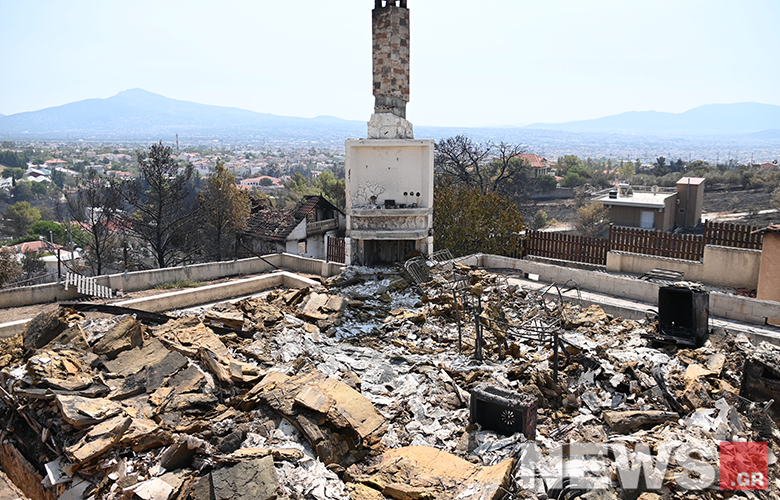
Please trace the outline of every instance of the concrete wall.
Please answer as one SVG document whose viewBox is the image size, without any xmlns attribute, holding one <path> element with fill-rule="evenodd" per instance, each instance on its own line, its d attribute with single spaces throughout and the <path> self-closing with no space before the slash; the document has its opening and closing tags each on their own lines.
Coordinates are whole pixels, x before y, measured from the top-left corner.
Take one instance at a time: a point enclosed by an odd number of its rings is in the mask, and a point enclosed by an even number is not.
<svg viewBox="0 0 780 500">
<path fill-rule="evenodd" d="M 758 281 L 757 294 L 758 298 L 767 300 L 780 301 L 780 234 L 773 232 L 766 232 L 764 236 L 760 270 L 760 276 Z M 776 325 L 780 326 L 780 315 L 771 318 L 770 323 Z"/>
<path fill-rule="evenodd" d="M 384 205 L 384 200 L 391 199 L 397 204 L 409 204 L 417 203 L 419 208 L 431 208 L 433 204 L 433 174 L 434 140 L 355 140 L 351 139 L 346 141 L 346 155 L 345 168 L 347 204 L 347 216 L 353 208 L 370 205 L 370 195 L 377 194 L 377 204 Z M 409 193 L 405 198 L 404 192 Z M 419 199 L 415 194 L 420 193 Z"/>
<path fill-rule="evenodd" d="M 463 263 L 471 264 L 475 262 L 484 267 L 517 269 L 521 270 L 526 274 L 537 274 L 541 281 L 563 285 L 572 279 L 584 289 L 645 302 L 653 304 L 657 302 L 659 284 L 616 276 L 601 272 L 558 266 L 544 263 L 492 255 L 478 254 L 480 258 Z"/>
<path fill-rule="evenodd" d="M 697 225 L 701 222 L 705 184 L 703 180 L 684 177 L 677 184 L 677 197 L 681 202 L 676 205 L 675 216 L 676 214 L 675 222 L 676 226 L 693 227 Z M 688 180 L 693 180 L 699 184 L 689 183 Z M 684 210 L 681 214 L 680 210 Z"/>
<path fill-rule="evenodd" d="M 286 254 L 272 254 L 263 257 L 246 259 L 151 270 L 97 277 L 97 283 L 110 288 L 127 292 L 149 289 L 161 284 L 187 280 L 194 281 L 209 281 L 226 277 L 263 273 L 275 269 L 274 266 L 298 272 L 321 276 L 332 276 L 339 273 L 343 265 L 338 263 L 328 263 L 324 261 Z M 16 307 L 41 303 L 76 299 L 80 296 L 73 287 L 66 292 L 62 286 L 55 283 L 0 291 L 0 307 Z"/>
<path fill-rule="evenodd" d="M 574 197 L 574 188 L 557 188 L 550 191 L 545 192 L 535 193 L 529 197 L 532 199 L 537 200 L 560 199 L 568 199 Z"/>
<path fill-rule="evenodd" d="M 685 280 L 702 282 L 710 285 L 752 289 L 757 289 L 762 254 L 761 250 L 750 250 L 711 245 L 706 245 L 702 262 L 644 255 L 624 252 L 610 251 L 607 255 L 607 272 L 642 274 L 657 268 L 683 272 Z"/>
<path fill-rule="evenodd" d="M 676 208 L 676 198 L 670 197 L 665 200 L 665 207 L 663 213 L 656 213 L 656 224 L 658 224 L 659 215 L 662 221 L 660 226 L 655 226 L 663 231 L 667 231 L 674 227 L 675 216 Z"/>
<path fill-rule="evenodd" d="M 564 284 L 571 279 L 579 284 L 581 289 L 610 295 L 620 298 L 634 300 L 657 306 L 659 284 L 630 278 L 625 278 L 595 271 L 590 271 L 492 255 L 478 254 L 458 260 L 468 265 L 497 268 L 517 269 L 526 274 L 537 274 L 541 282 Z M 780 318 L 780 302 L 724 294 L 717 292 L 710 292 L 710 315 L 764 326 L 769 318 Z"/>
</svg>

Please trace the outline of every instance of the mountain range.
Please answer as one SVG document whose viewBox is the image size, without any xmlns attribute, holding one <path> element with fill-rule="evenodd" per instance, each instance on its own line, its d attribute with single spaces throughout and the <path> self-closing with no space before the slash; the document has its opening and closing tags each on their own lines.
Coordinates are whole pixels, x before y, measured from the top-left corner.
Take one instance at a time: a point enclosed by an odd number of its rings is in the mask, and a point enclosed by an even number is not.
<svg viewBox="0 0 780 500">
<path fill-rule="evenodd" d="M 0 116 L 0 138 L 17 139 L 149 140 L 168 139 L 178 133 L 183 139 L 268 140 L 340 142 L 349 137 L 365 137 L 366 121 L 351 121 L 329 116 L 322 116 L 310 119 L 259 113 L 238 108 L 207 105 L 169 98 L 140 89 L 130 89 L 104 99 L 89 99 L 36 111 Z M 461 133 L 485 137 L 530 137 L 578 134 L 606 134 L 667 137 L 740 136 L 747 139 L 775 141 L 780 139 L 780 106 L 754 103 L 704 105 L 679 114 L 652 111 L 630 112 L 589 120 L 553 124 L 537 123 L 520 128 L 477 128 L 417 127 L 419 136 L 437 139 Z"/>
<path fill-rule="evenodd" d="M 28 137 L 102 139 L 155 139 L 163 136 L 167 138 L 175 134 L 192 138 L 215 137 L 229 139 L 241 136 L 248 138 L 308 137 L 315 136 L 324 138 L 334 134 L 343 137 L 366 125 L 362 122 L 352 122 L 329 116 L 322 116 L 310 119 L 259 113 L 238 108 L 207 105 L 169 98 L 140 89 L 130 89 L 104 99 L 88 99 L 37 111 L 26 112 L 0 117 L 0 135 L 15 138 Z"/>
<path fill-rule="evenodd" d="M 653 111 L 635 112 L 628 112 L 596 119 L 555 124 L 538 123 L 526 126 L 528 128 L 567 131 L 572 132 L 669 135 L 717 135 L 750 134 L 780 127 L 780 106 L 755 103 L 736 103 L 734 104 L 714 104 L 701 106 L 682 113 L 670 113 Z"/>
</svg>

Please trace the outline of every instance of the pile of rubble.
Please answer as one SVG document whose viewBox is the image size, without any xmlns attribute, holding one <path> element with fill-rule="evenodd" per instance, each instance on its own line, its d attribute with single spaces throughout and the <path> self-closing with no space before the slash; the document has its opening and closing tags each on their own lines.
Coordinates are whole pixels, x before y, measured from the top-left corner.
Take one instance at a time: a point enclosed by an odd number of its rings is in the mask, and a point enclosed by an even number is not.
<svg viewBox="0 0 780 500">
<path fill-rule="evenodd" d="M 96 317 L 65 308 L 38 316 L 23 335 L 4 342 L 0 351 L 1 415 L 6 422 L 0 463 L 12 479 L 33 498 L 158 500 L 281 499 L 571 498 L 584 492 L 571 487 L 576 476 L 606 477 L 600 497 L 635 499 L 644 488 L 666 498 L 726 498 L 711 477 L 705 491 L 689 492 L 685 489 L 685 464 L 674 454 L 661 478 L 644 477 L 642 486 L 625 484 L 618 459 L 596 461 L 603 470 L 592 470 L 592 462 L 565 460 L 566 443 L 624 444 L 629 462 L 643 443 L 654 455 L 688 446 L 696 459 L 717 468 L 720 441 L 768 441 L 770 497 L 780 485 L 775 456 L 780 455 L 780 438 L 771 401 L 780 372 L 780 348 L 765 344 L 756 350 L 744 336 L 716 333 L 699 349 L 652 346 L 645 336 L 654 332 L 654 323 L 611 318 L 599 308 L 564 303 L 558 295 L 528 291 L 502 274 L 457 266 L 443 273 L 433 269 L 422 284 L 405 273 L 354 268 L 314 289 L 281 289 L 202 310 L 181 311 L 148 325 L 131 315 Z M 748 370 L 754 383 L 742 378 Z"/>
</svg>

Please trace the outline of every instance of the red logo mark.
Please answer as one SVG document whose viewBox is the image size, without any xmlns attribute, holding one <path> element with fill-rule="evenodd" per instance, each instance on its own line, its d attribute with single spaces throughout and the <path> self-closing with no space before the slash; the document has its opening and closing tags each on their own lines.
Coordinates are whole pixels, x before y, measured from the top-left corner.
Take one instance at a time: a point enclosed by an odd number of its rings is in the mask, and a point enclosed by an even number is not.
<svg viewBox="0 0 780 500">
<path fill-rule="evenodd" d="M 768 444 L 764 442 L 720 442 L 720 490 L 768 490 Z"/>
</svg>

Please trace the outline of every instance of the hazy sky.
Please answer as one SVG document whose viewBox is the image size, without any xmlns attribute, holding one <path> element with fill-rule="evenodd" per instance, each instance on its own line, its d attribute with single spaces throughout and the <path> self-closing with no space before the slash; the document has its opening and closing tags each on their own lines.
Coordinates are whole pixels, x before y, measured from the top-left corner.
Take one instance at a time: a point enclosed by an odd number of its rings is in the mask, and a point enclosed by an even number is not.
<svg viewBox="0 0 780 500">
<path fill-rule="evenodd" d="M 753 101 L 780 105 L 780 0 L 407 0 L 411 11 L 411 99 L 406 116 L 416 125 L 473 126 L 560 122 L 645 110 L 681 112 L 703 104 Z M 177 99 L 291 116 L 329 115 L 367 121 L 372 111 L 371 76 L 371 0 L 0 0 L 0 114 L 35 110 L 93 97 L 105 98 L 136 87 Z"/>
</svg>

